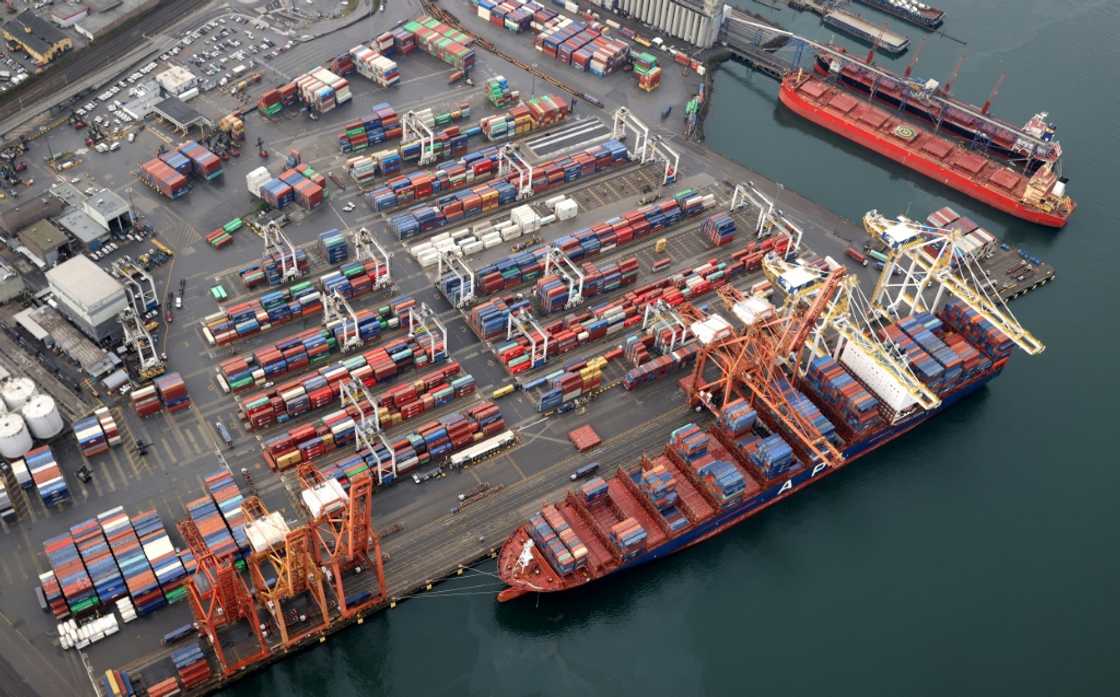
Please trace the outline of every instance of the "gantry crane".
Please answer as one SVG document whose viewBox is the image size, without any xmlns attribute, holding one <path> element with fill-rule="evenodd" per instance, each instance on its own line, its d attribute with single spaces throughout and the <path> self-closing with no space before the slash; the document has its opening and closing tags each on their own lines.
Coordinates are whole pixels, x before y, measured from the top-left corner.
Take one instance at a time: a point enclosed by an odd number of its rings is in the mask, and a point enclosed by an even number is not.
<svg viewBox="0 0 1120 697">
<path fill-rule="evenodd" d="M 188 599 L 200 633 L 206 636 L 213 648 L 223 675 L 228 677 L 268 657 L 270 650 L 265 638 L 256 605 L 243 579 L 229 557 L 218 560 L 208 548 L 195 522 L 188 519 L 178 523 L 178 529 L 191 550 L 196 563 L 196 571 L 187 581 Z M 232 663 L 227 657 L 219 633 L 222 628 L 236 624 L 244 619 L 257 642 L 258 649 Z"/>
<path fill-rule="evenodd" d="M 337 601 L 341 617 L 347 619 L 383 601 L 387 594 L 380 539 L 372 525 L 373 479 L 365 472 L 351 478 L 348 492 L 344 491 L 336 479 L 327 477 L 309 463 L 303 463 L 298 470 L 298 476 L 304 489 L 304 499 L 311 497 L 320 502 L 326 502 L 319 511 L 311 511 L 311 528 L 316 542 L 315 553 L 320 564 L 328 569 L 328 577 Z M 344 578 L 347 573 L 362 574 L 372 568 L 375 572 L 377 587 L 363 600 L 352 602 L 354 597 L 362 597 L 361 593 L 348 594 Z"/>
<path fill-rule="evenodd" d="M 122 258 L 112 261 L 111 270 L 121 280 L 130 304 L 138 316 L 142 317 L 151 311 L 159 308 L 159 296 L 153 279 L 145 270 L 133 263 Z"/>
<path fill-rule="evenodd" d="M 294 647 L 307 636 L 324 632 L 331 620 L 325 592 L 323 573 L 314 554 L 314 542 L 312 529 L 305 524 L 291 530 L 280 513 L 270 513 L 257 496 L 250 496 L 242 501 L 241 507 L 246 519 L 246 531 L 253 549 L 248 561 L 248 568 L 257 597 L 278 628 L 284 650 Z M 292 600 L 305 595 L 312 601 L 312 606 L 319 612 L 319 621 L 310 623 L 301 632 L 291 633 L 285 605 Z M 305 622 L 305 616 L 301 613 L 297 619 Z"/>
<path fill-rule="evenodd" d="M 372 261 L 376 264 L 374 272 L 374 289 L 389 288 L 392 284 L 390 258 L 391 256 L 377 240 L 372 231 L 365 227 L 361 227 L 351 233 L 351 236 L 355 251 L 355 259 L 359 261 Z"/>
<path fill-rule="evenodd" d="M 402 133 L 401 138 L 401 143 L 408 143 L 414 140 L 420 141 L 420 155 L 417 164 L 421 166 L 427 165 L 435 159 L 434 146 L 435 136 L 432 130 L 415 111 L 409 110 L 401 118 Z"/>
<path fill-rule="evenodd" d="M 339 340 L 339 350 L 345 353 L 361 346 L 362 342 L 359 333 L 359 321 L 356 313 L 346 297 L 336 288 L 321 294 L 323 310 L 322 321 L 323 326 L 330 329 L 341 327 L 341 336 Z"/>
<path fill-rule="evenodd" d="M 868 234 L 887 245 L 887 261 L 871 297 L 873 306 L 892 319 L 919 312 L 935 312 L 943 303 L 947 295 L 957 298 L 998 329 L 1029 355 L 1038 355 L 1046 346 L 1019 323 L 974 255 L 961 244 L 962 235 L 959 230 L 943 229 L 921 224 L 901 216 L 891 219 L 873 210 L 864 215 L 863 222 Z"/>
<path fill-rule="evenodd" d="M 940 397 L 911 371 L 908 359 L 895 348 L 882 342 L 877 335 L 879 317 L 862 291 L 857 276 L 842 273 L 837 287 L 830 291 L 831 298 L 804 343 L 804 355 L 795 367 L 797 376 L 804 377 L 813 358 L 831 356 L 847 366 L 854 376 L 870 388 L 888 410 L 887 420 L 893 422 L 910 413 L 915 406 L 927 411 L 937 408 L 941 402 Z M 801 291 L 801 298 L 812 298 L 827 290 L 823 282 L 829 273 L 805 264 L 794 265 L 771 255 L 763 260 L 763 271 L 773 283 L 781 275 L 797 268 L 816 275 L 819 280 Z"/>
<path fill-rule="evenodd" d="M 628 149 L 631 159 L 643 164 L 657 160 L 665 164 L 661 180 L 662 185 L 672 184 L 679 170 L 679 154 L 674 150 L 658 135 L 651 135 L 649 127 L 639 119 L 627 107 L 619 107 L 614 113 L 612 123 L 612 138 L 632 144 Z"/>
<path fill-rule="evenodd" d="M 511 172 L 516 172 L 517 176 L 516 188 L 518 200 L 531 196 L 533 191 L 534 167 L 520 154 L 519 145 L 506 143 L 499 148 L 498 171 L 498 178 L 507 178 Z"/>
<path fill-rule="evenodd" d="M 263 259 L 274 258 L 281 266 L 282 282 L 288 282 L 297 278 L 301 275 L 299 268 L 296 248 L 283 232 L 279 224 L 275 221 L 269 221 L 261 229 L 264 244 Z"/>
<path fill-rule="evenodd" d="M 125 341 L 131 346 L 138 356 L 139 370 L 139 376 L 141 380 L 148 380 L 163 374 L 167 368 L 164 358 L 157 350 L 153 338 L 145 326 L 143 321 L 131 307 L 126 306 L 117 318 L 122 325 Z"/>
</svg>

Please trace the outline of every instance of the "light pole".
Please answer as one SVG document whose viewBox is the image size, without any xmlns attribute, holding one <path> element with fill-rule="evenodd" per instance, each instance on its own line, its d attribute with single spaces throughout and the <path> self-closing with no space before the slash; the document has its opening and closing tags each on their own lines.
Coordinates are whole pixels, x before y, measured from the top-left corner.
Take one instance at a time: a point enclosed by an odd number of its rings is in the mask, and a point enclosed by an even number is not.
<svg viewBox="0 0 1120 697">
<path fill-rule="evenodd" d="M 538 66 L 535 62 L 530 65 L 532 76 L 531 97 L 535 97 L 535 88 L 537 77 L 537 70 Z"/>
</svg>

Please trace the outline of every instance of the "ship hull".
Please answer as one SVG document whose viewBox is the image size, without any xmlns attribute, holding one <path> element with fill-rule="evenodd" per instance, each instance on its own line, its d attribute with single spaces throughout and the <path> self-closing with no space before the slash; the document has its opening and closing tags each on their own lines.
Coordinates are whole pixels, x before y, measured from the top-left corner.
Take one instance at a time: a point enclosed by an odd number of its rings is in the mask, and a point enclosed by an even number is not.
<svg viewBox="0 0 1120 697">
<path fill-rule="evenodd" d="M 507 602 L 530 593 L 563 591 L 579 587 L 608 576 L 649 563 L 700 543 L 733 527 L 813 483 L 835 472 L 914 429 L 984 386 L 1002 371 L 1006 361 L 1001 360 L 988 370 L 943 398 L 940 406 L 934 410 L 914 415 L 894 425 L 877 432 L 865 440 L 851 444 L 843 452 L 845 458 L 843 464 L 835 468 L 822 464 L 807 468 L 788 479 L 771 485 L 735 506 L 714 516 L 683 533 L 667 540 L 660 545 L 628 560 L 601 575 L 572 576 L 562 585 L 541 588 L 502 576 L 508 587 L 498 595 L 499 602 Z"/>
<path fill-rule="evenodd" d="M 944 19 L 944 12 L 938 11 L 935 16 L 929 17 L 918 14 L 907 12 L 888 3 L 880 0 L 856 0 L 861 4 L 894 16 L 918 27 L 932 31 L 941 27 Z"/>
<path fill-rule="evenodd" d="M 850 123 L 802 97 L 787 79 L 783 81 L 779 93 L 780 101 L 793 112 L 812 122 L 892 160 L 1003 212 L 1033 223 L 1059 229 L 1065 225 L 1068 216 L 1032 208 L 1006 194 L 972 180 L 942 163 L 923 157 L 882 135 Z"/>
</svg>

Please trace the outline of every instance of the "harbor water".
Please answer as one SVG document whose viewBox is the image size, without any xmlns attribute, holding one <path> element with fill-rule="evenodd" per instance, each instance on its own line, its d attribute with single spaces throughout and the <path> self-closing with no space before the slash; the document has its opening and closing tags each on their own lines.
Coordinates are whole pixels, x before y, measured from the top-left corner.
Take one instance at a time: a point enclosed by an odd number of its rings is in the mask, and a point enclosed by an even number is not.
<svg viewBox="0 0 1120 697">
<path fill-rule="evenodd" d="M 1039 358 L 1018 354 L 990 387 L 922 428 L 739 527 L 680 555 L 577 592 L 498 605 L 492 565 L 331 638 L 327 645 L 269 668 L 222 693 L 231 697 L 627 695 L 1114 695 L 1120 676 L 1115 650 L 1120 624 L 1116 587 L 1120 564 L 1116 501 L 1120 478 L 1113 442 L 1120 382 L 1117 365 L 1120 232 L 1116 169 L 1120 160 L 1120 97 L 1111 80 L 1120 62 L 1120 3 L 1107 0 L 937 0 L 947 12 L 943 35 L 929 34 L 860 6 L 857 11 L 913 38 L 911 52 L 897 59 L 877 58 L 901 71 L 926 39 L 914 76 L 946 78 L 961 55 L 966 57 L 953 92 L 981 104 L 1001 73 L 1007 74 L 992 112 L 1019 123 L 1043 109 L 1057 122 L 1071 194 L 1080 203 L 1067 228 L 1057 233 L 1003 216 L 799 119 L 777 104 L 777 82 L 730 64 L 718 72 L 706 132 L 708 145 L 855 221 L 869 208 L 921 217 L 947 203 L 1009 241 L 1054 264 L 1058 280 L 1012 305 L 1017 317 L 1049 346 Z M 741 0 L 742 6 L 819 40 L 832 36 L 815 16 Z"/>
</svg>

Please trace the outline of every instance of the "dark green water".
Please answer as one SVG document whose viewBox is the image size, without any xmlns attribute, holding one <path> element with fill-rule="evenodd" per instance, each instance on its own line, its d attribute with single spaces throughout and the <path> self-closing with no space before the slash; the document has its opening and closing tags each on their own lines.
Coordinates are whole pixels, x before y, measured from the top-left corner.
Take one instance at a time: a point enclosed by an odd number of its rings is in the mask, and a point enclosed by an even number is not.
<svg viewBox="0 0 1120 697">
<path fill-rule="evenodd" d="M 718 73 L 708 143 L 854 220 L 869 208 L 923 215 L 948 201 L 998 233 L 1057 265 L 1058 282 L 1013 305 L 1020 319 L 1048 344 L 1048 351 L 1033 360 L 1020 354 L 988 389 L 908 437 L 765 514 L 691 551 L 580 593 L 499 607 L 491 594 L 420 598 L 331 640 L 330 644 L 249 679 L 229 692 L 238 697 L 272 696 L 439 695 L 1115 695 L 1120 689 L 1119 527 L 1115 514 L 1120 481 L 1115 443 L 1119 301 L 1118 91 L 1120 2 L 1057 0 L 938 0 L 950 12 L 946 31 L 969 45 L 933 37 L 923 52 L 917 74 L 945 77 L 962 51 L 968 55 L 955 92 L 980 103 L 1000 73 L 1008 74 L 994 111 L 1019 121 L 1044 108 L 1057 120 L 1072 194 L 1081 204 L 1069 226 L 1058 234 L 998 216 L 841 142 L 780 110 L 773 81 L 732 68 Z M 813 18 L 786 10 L 773 15 L 787 27 L 822 39 L 829 36 Z M 490 584 L 483 576 L 461 584 Z"/>
</svg>

